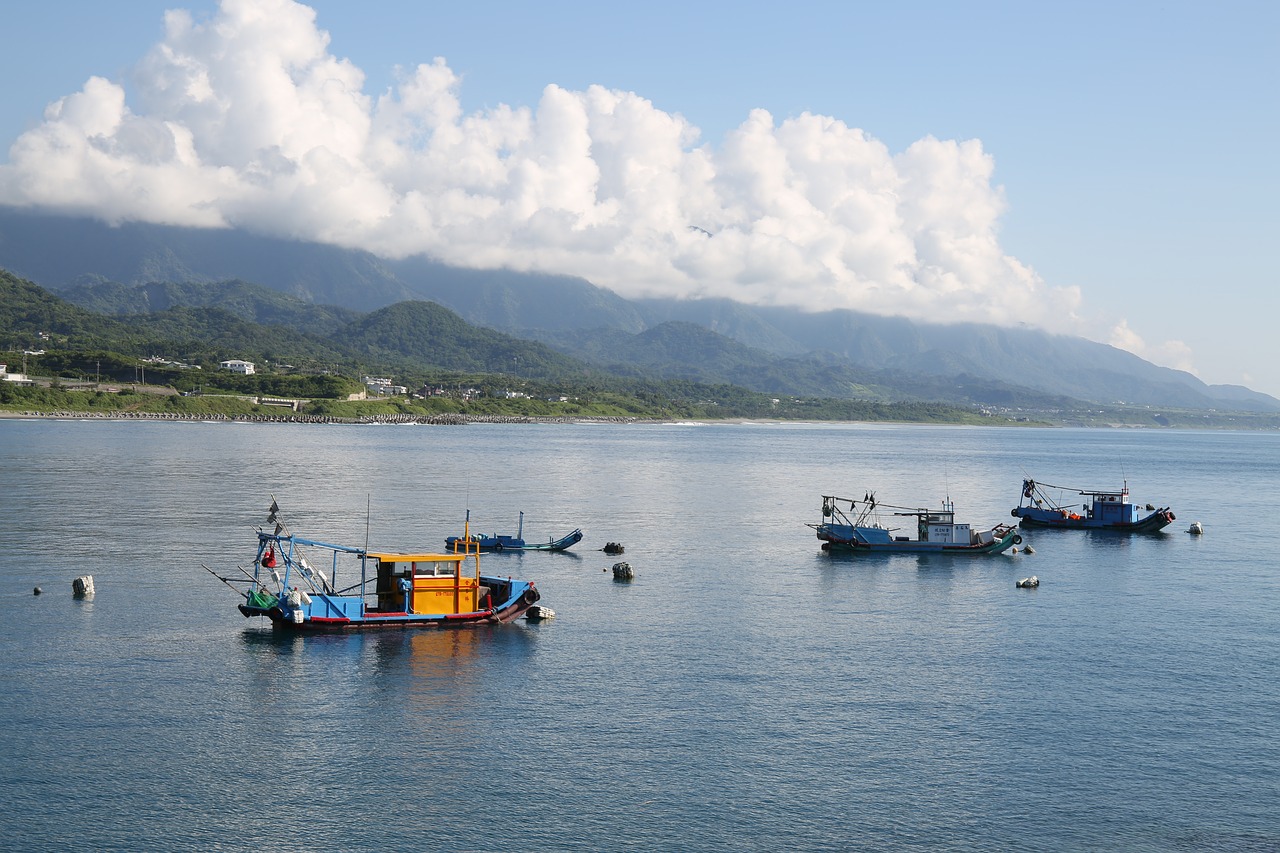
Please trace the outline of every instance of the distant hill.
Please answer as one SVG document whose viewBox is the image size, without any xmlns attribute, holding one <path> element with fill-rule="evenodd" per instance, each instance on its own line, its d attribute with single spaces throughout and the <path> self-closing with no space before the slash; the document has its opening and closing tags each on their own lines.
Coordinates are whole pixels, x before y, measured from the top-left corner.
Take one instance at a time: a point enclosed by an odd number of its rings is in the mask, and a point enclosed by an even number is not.
<svg viewBox="0 0 1280 853">
<path fill-rule="evenodd" d="M 1023 387 L 1045 394 L 1107 404 L 1170 406 L 1207 409 L 1226 408 L 1265 412 L 1280 412 L 1280 400 L 1239 386 L 1209 385 L 1188 373 L 1158 366 L 1117 348 L 1076 337 L 1056 335 L 1039 330 L 972 324 L 939 325 L 916 323 L 900 317 L 885 317 L 844 310 L 808 314 L 797 309 L 744 306 L 716 301 L 649 300 L 636 303 L 646 317 L 715 322 L 720 330 L 740 341 L 781 354 L 821 350 L 868 370 L 929 377 L 975 377 Z"/>
<path fill-rule="evenodd" d="M 83 291 L 89 299 L 116 307 L 138 308 L 140 301 L 150 299 L 165 309 L 145 314 L 130 309 L 127 319 L 103 315 L 69 303 L 35 284 L 0 269 L 0 342 L 15 348 L 33 348 L 45 335 L 73 349 L 107 349 L 137 358 L 159 353 L 195 363 L 238 357 L 255 361 L 306 360 L 316 364 L 344 364 L 350 369 L 394 368 L 417 375 L 429 370 L 500 374 L 543 380 L 592 374 L 591 367 L 542 345 L 469 324 L 447 309 L 430 302 L 407 301 L 366 314 L 321 308 L 241 282 L 224 283 L 236 312 L 211 305 L 174 304 L 172 298 L 188 295 L 209 303 L 218 285 L 180 287 L 99 285 Z"/>
<path fill-rule="evenodd" d="M 717 376 L 751 388 L 793 388 L 806 393 L 909 397 L 934 389 L 985 388 L 982 394 L 1030 399 L 1074 399 L 1097 403 L 1278 412 L 1280 400 L 1237 386 L 1209 386 L 1187 373 L 1157 366 L 1121 350 L 1079 338 L 978 324 L 934 325 L 843 310 L 819 312 L 742 305 L 725 300 L 627 300 L 575 277 L 455 269 L 426 259 L 384 260 L 363 252 L 254 236 L 239 232 L 130 224 L 114 228 L 92 221 L 0 208 L 0 265 L 86 306 L 114 314 L 135 314 L 164 306 L 217 307 L 243 319 L 329 336 L 352 321 L 350 312 L 370 312 L 409 300 L 429 300 L 453 311 L 469 323 L 555 346 L 560 351 L 625 374 L 650 372 L 673 377 Z M 271 301 L 226 282 L 252 283 L 312 305 L 312 309 Z M 741 351 L 689 329 L 690 324 L 745 347 Z M 532 361 L 551 367 L 540 355 Z"/>
<path fill-rule="evenodd" d="M 58 293 L 89 280 L 134 285 L 155 282 L 213 282 L 237 279 L 251 281 L 310 302 L 366 311 L 419 295 L 396 278 L 373 255 L 323 245 L 266 238 L 234 230 L 180 228 L 132 223 L 111 227 L 95 220 L 37 214 L 0 207 L 0 266 Z"/>
<path fill-rule="evenodd" d="M 556 352 L 540 343 L 520 339 L 492 330 L 471 325 L 452 311 L 434 303 L 419 301 L 409 301 L 382 308 L 356 320 L 339 333 L 343 344 L 362 358 L 371 358 L 385 363 L 404 362 L 461 372 L 480 373 L 498 373 L 529 378 L 554 379 L 592 372 L 581 362 Z"/>
</svg>

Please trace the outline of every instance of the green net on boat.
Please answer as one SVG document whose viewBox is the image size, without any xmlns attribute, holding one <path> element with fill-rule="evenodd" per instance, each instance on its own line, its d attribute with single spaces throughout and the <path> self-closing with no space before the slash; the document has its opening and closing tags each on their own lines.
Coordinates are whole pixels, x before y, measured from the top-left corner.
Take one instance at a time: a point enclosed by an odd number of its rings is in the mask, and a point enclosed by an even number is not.
<svg viewBox="0 0 1280 853">
<path fill-rule="evenodd" d="M 277 605 L 278 601 L 277 597 L 265 591 L 258 590 L 256 591 L 251 591 L 247 599 L 247 606 L 256 608 L 269 609 Z"/>
</svg>

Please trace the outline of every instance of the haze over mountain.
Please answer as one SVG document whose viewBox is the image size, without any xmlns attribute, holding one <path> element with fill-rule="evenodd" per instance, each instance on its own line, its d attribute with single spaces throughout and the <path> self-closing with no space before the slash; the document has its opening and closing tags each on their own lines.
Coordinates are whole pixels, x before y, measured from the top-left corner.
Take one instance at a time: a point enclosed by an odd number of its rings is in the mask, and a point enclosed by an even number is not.
<svg viewBox="0 0 1280 853">
<path fill-rule="evenodd" d="M 1087 401 L 1207 409 L 1280 410 L 1280 401 L 1237 386 L 1209 386 L 1187 373 L 1153 365 L 1125 351 L 1073 337 L 978 324 L 934 325 L 849 311 L 806 313 L 796 309 L 751 307 L 727 300 L 627 300 L 578 278 L 500 271 L 461 270 L 420 258 L 385 260 L 358 250 L 261 237 L 227 229 L 193 229 L 132 223 L 113 228 L 94 221 L 0 209 L 0 266 L 95 309 L 135 314 L 180 305 L 216 305 L 234 311 L 249 282 L 301 299 L 311 307 L 263 306 L 255 295 L 256 311 L 274 311 L 275 321 L 294 313 L 318 330 L 350 323 L 352 312 L 367 312 L 417 298 L 437 302 L 470 322 L 543 342 L 594 364 L 655 371 L 663 375 L 733 383 L 757 390 L 792 388 L 801 393 L 854 395 L 872 386 L 955 400 L 946 379 Z M 215 291 L 179 287 L 191 283 L 219 283 Z"/>
</svg>

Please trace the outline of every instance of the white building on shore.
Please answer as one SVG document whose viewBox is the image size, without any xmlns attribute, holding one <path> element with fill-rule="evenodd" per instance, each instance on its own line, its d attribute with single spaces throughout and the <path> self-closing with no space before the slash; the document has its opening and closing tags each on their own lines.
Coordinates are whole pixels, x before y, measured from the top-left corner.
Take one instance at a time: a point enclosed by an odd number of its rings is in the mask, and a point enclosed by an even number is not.
<svg viewBox="0 0 1280 853">
<path fill-rule="evenodd" d="M 254 363 L 236 359 L 219 362 L 220 369 L 226 370 L 245 375 L 251 375 L 255 373 L 255 367 Z"/>
<path fill-rule="evenodd" d="M 9 373 L 7 369 L 7 363 L 0 363 L 0 381 L 4 381 L 25 384 L 31 384 L 29 377 L 22 373 Z"/>
</svg>

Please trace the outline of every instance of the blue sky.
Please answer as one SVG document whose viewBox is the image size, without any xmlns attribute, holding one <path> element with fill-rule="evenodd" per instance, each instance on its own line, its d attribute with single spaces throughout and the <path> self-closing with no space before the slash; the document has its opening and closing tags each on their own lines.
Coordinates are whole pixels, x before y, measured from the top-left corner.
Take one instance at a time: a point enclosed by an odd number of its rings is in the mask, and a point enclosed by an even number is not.
<svg viewBox="0 0 1280 853">
<path fill-rule="evenodd" d="M 1271 319 L 1280 306 L 1271 248 L 1277 241 L 1280 3 L 674 3 L 629 4 L 476 2 L 459 4 L 313 2 L 314 24 L 287 3 L 231 4 L 51 0 L 2 10 L 7 49 L 0 56 L 0 153 L 27 134 L 34 144 L 0 159 L 0 199 L 120 218 L 210 222 L 355 243 L 383 253 L 426 251 L 451 261 L 575 273 L 627 295 L 684 293 L 859 308 L 926 319 L 1026 323 L 1121 345 L 1157 363 L 1190 369 L 1207 382 L 1244 384 L 1280 396 L 1280 351 Z M 246 154 L 226 129 L 240 121 L 240 139 L 283 111 L 266 97 L 260 122 L 244 107 L 212 119 L 157 87 L 174 70 L 207 60 L 227 76 L 234 48 L 247 58 L 238 86 L 217 91 L 218 103 L 255 98 L 253 57 L 306 40 L 316 29 L 329 35 L 320 67 L 355 69 L 365 102 L 332 101 L 337 119 L 313 129 L 358 169 L 330 171 L 318 164 L 308 188 L 279 178 L 307 159 L 287 126 Z M 112 138 L 110 163 L 55 162 L 42 116 L 47 105 L 81 92 L 94 75 L 118 86 L 130 116 L 145 118 Z M 140 187 L 105 177 L 146 160 L 137 141 L 178 125 L 192 129 L 192 158 L 166 141 L 169 164 Z M 468 136 L 466 146 L 427 152 L 399 131 L 393 154 L 370 165 L 380 129 L 395 124 Z M 706 246 L 689 245 L 687 235 L 664 235 L 651 210 L 669 207 L 676 220 L 717 233 Z M 187 9 L 198 37 L 177 39 L 164 28 L 166 8 Z M 244 35 L 220 43 L 199 28 L 237 19 Z M 282 16 L 273 41 L 244 21 L 256 13 Z M 378 226 L 325 219 L 327 201 L 336 211 L 366 211 Z M 582 167 L 581 132 L 613 152 Z M 167 65 L 143 61 L 162 42 L 183 56 Z M 117 89 L 99 86 L 80 100 L 105 109 Z M 448 163 L 473 163 L 476 173 L 451 185 Z M 160 186 L 174 193 L 152 209 L 135 201 Z M 444 62 L 407 87 L 417 65 Z M 276 169 L 260 154 L 269 148 L 289 162 Z M 346 194 L 318 201 L 318 194 L 338 185 Z M 177 165 L 196 159 L 188 184 Z M 390 92 L 395 110 L 375 107 Z M 422 199 L 454 197 L 450 207 Z"/>
</svg>

